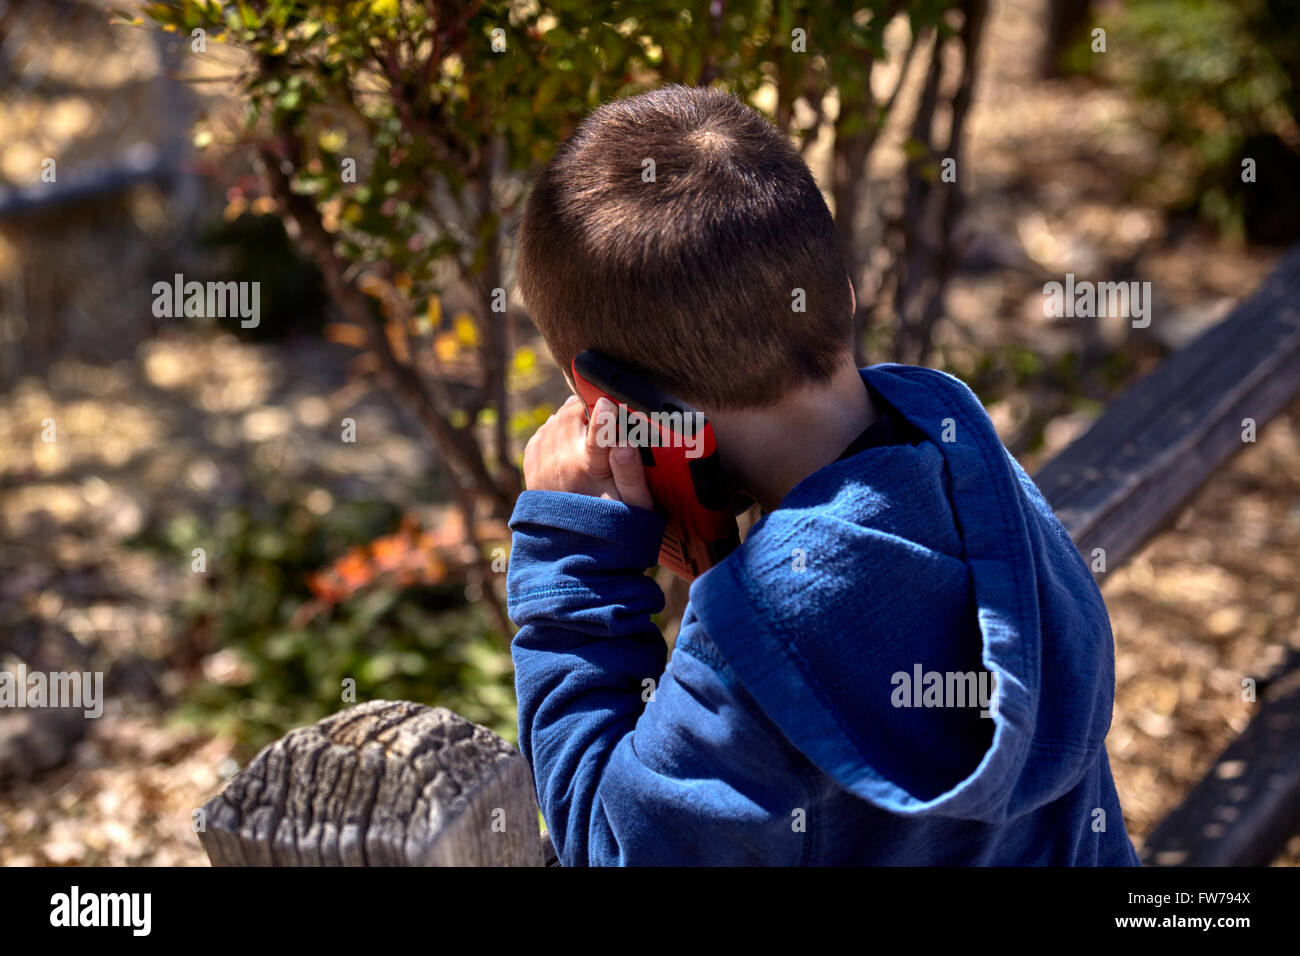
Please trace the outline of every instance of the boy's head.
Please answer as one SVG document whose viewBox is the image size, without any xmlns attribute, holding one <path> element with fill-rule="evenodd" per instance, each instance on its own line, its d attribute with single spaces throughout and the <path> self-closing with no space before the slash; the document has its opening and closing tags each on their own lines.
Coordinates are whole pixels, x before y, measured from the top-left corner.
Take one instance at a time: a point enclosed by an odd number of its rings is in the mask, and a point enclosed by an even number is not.
<svg viewBox="0 0 1300 956">
<path fill-rule="evenodd" d="M 852 350 L 852 294 L 831 215 L 807 167 L 788 139 L 759 113 L 719 89 L 669 86 L 597 108 L 558 150 L 531 190 L 519 233 L 518 286 L 555 359 L 566 371 L 576 352 L 590 347 L 641 368 L 660 386 L 699 406 L 716 410 L 764 407 L 798 385 L 826 382 Z"/>
</svg>

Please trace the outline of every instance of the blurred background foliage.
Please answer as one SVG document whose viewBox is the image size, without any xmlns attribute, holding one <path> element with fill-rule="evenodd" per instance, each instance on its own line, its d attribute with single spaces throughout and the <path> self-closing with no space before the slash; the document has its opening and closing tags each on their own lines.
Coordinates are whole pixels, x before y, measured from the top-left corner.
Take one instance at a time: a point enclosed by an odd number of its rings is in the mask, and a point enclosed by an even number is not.
<svg viewBox="0 0 1300 956">
<path fill-rule="evenodd" d="M 319 270 L 294 245 L 279 217 L 246 211 L 238 211 L 207 226 L 198 239 L 214 262 L 222 264 L 211 277 L 218 281 L 255 282 L 259 284 L 261 322 L 254 328 L 244 328 L 238 316 L 204 318 L 227 332 L 255 341 L 277 341 L 296 335 L 323 335 L 328 316 L 326 295 Z"/>
<path fill-rule="evenodd" d="M 1281 243 L 1300 239 L 1300 43 L 1300 4 L 1290 0 L 1128 0 L 1117 11 L 1107 43 L 1141 48 L 1145 56 L 1128 59 L 1093 56 L 1090 37 L 1081 37 L 1068 53 L 1068 63 L 1076 72 L 1089 73 L 1100 63 L 1102 74 L 1142 98 L 1152 107 L 1147 119 L 1157 132 L 1169 158 L 1159 188 L 1172 191 L 1168 198 L 1171 211 L 1189 211 L 1211 222 L 1225 234 L 1258 242 Z M 1255 181 L 1243 182 L 1243 160 L 1254 160 Z"/>
<path fill-rule="evenodd" d="M 185 660 L 202 670 L 175 717 L 198 721 L 236 739 L 251 752 L 289 728 L 309 724 L 349 703 L 375 699 L 436 701 L 514 741 L 516 733 L 512 670 L 500 636 L 480 603 L 466 603 L 463 581 L 447 580 L 439 567 L 429 574 L 390 574 L 384 564 L 385 549 L 373 543 L 399 540 L 386 534 L 403 518 L 395 505 L 382 501 L 340 501 L 321 514 L 306 506 L 310 489 L 266 483 L 263 496 L 250 505 L 227 510 L 210 524 L 189 513 L 141 535 L 133 544 L 165 554 L 191 554 L 199 547 L 207 563 L 200 591 L 177 601 L 170 613 L 184 636 Z M 322 600 L 327 590 L 317 578 L 342 555 L 348 555 L 346 596 Z M 422 558 L 436 549 L 427 543 Z"/>
</svg>

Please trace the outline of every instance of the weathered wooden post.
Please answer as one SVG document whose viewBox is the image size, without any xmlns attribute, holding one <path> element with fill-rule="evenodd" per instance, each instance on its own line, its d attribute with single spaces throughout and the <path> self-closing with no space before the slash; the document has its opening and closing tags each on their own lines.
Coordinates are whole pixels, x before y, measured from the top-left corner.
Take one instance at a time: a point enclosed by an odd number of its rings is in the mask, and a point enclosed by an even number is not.
<svg viewBox="0 0 1300 956">
<path fill-rule="evenodd" d="M 265 748 L 204 806 L 200 839 L 213 866 L 542 866 L 548 842 L 539 835 L 533 785 L 524 757 L 499 736 L 446 709 L 402 701 L 372 701 L 336 713 L 311 726 L 294 730 Z"/>
</svg>

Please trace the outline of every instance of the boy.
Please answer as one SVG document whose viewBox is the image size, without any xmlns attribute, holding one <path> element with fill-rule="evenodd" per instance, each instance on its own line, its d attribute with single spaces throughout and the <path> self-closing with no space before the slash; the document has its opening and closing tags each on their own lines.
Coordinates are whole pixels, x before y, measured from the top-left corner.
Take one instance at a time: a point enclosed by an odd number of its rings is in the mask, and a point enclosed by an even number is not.
<svg viewBox="0 0 1300 956">
<path fill-rule="evenodd" d="M 798 152 L 762 116 L 722 91 L 672 86 L 600 107 L 560 148 L 530 193 L 520 233 L 518 285 L 553 355 L 566 372 L 575 353 L 589 347 L 639 367 L 651 381 L 700 409 L 714 427 L 723 468 L 737 491 L 764 510 L 738 550 L 694 580 L 671 662 L 650 616 L 663 608 L 663 593 L 644 571 L 655 564 L 665 521 L 654 509 L 636 450 L 600 447 L 595 424 L 612 409 L 604 399 L 587 425 L 582 403 L 572 397 L 527 444 L 508 575 L 521 749 L 533 769 L 539 802 L 563 864 L 1019 864 L 1136 865 L 1103 747 L 1113 704 L 1113 645 L 1104 604 L 1080 555 L 1034 485 L 1004 449 L 980 404 L 961 382 L 935 370 L 893 365 L 856 369 L 851 318 L 856 307 L 828 208 Z"/>
</svg>

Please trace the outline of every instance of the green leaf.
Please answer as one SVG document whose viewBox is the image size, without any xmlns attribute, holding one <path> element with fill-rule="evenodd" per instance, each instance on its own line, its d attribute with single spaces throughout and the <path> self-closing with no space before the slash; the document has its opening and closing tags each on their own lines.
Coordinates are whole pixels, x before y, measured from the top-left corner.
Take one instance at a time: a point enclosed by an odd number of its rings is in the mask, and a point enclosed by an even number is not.
<svg viewBox="0 0 1300 956">
<path fill-rule="evenodd" d="M 552 102 L 564 83 L 565 78 L 563 74 L 558 72 L 551 72 L 542 81 L 533 97 L 532 108 L 534 116 L 540 115 Z"/>
<path fill-rule="evenodd" d="M 572 47 L 575 42 L 573 35 L 566 30 L 560 27 L 556 27 L 547 31 L 543 36 L 543 41 L 549 46 L 556 49 Z"/>
</svg>

